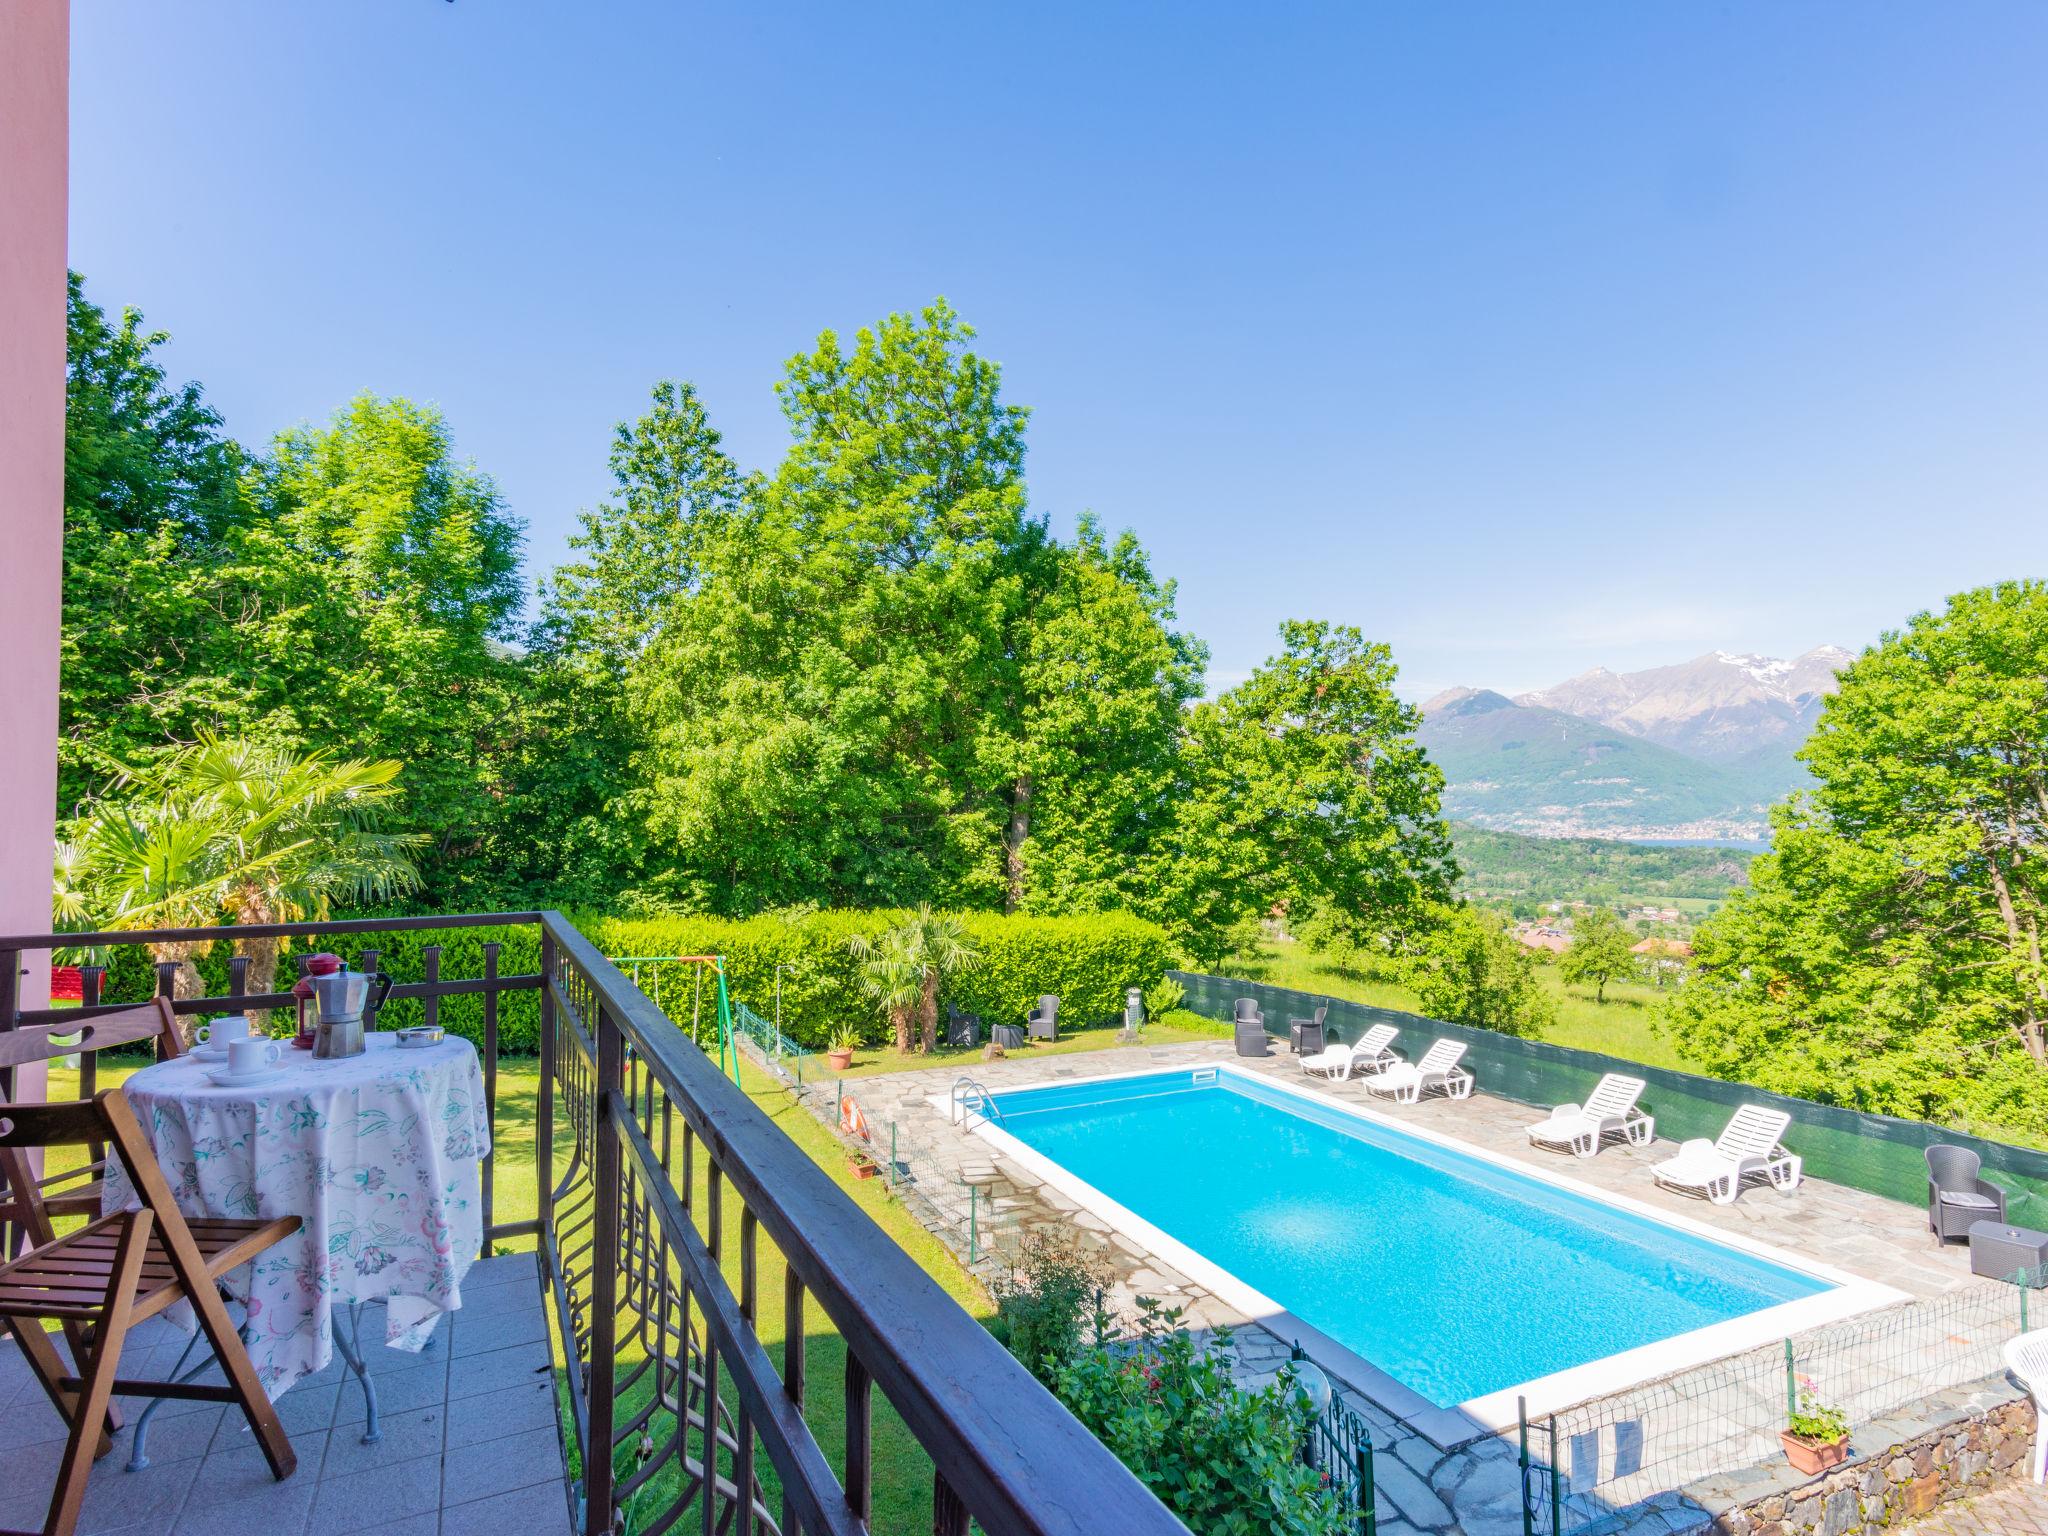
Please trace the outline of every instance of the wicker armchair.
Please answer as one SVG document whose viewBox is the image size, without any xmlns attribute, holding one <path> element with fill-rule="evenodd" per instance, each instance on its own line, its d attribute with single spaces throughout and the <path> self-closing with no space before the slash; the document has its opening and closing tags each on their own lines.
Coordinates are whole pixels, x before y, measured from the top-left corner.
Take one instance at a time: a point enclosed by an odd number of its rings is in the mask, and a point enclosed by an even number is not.
<svg viewBox="0 0 2048 1536">
<path fill-rule="evenodd" d="M 1056 1019 L 1060 1001 L 1057 995 L 1045 994 L 1040 997 L 1037 1008 L 1028 1015 L 1026 1021 L 1027 1037 L 1037 1039 L 1058 1040 Z"/>
<path fill-rule="evenodd" d="M 1236 1054 L 1242 1057 L 1265 1057 L 1268 1053 L 1268 1038 L 1266 1034 L 1263 1012 L 1254 998 L 1240 998 L 1235 1001 L 1234 1024 L 1234 1038 Z"/>
<path fill-rule="evenodd" d="M 1929 1173 L 1928 1214 L 1930 1227 L 1941 1242 L 1968 1238 L 1971 1225 L 1984 1220 L 2005 1221 L 2005 1191 L 1980 1178 L 1981 1160 L 1976 1152 L 1957 1146 L 1939 1143 L 1924 1150 Z"/>
</svg>

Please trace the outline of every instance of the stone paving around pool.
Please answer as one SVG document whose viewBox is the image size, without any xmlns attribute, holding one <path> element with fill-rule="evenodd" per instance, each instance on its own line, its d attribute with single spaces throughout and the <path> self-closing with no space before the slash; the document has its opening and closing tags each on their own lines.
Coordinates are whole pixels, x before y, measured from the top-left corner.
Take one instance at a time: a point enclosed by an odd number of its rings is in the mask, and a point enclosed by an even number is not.
<svg viewBox="0 0 2048 1536">
<path fill-rule="evenodd" d="M 1299 1084 L 1305 1077 L 1282 1041 L 1265 1059 L 1239 1059 L 1227 1040 L 1033 1058 L 1028 1050 L 995 1061 L 960 1052 L 930 1069 L 848 1080 L 845 1087 L 878 1131 L 893 1121 L 905 1161 L 921 1181 L 972 1183 L 985 1194 L 980 1243 L 1035 1233 L 1071 1234 L 1103 1255 L 1115 1276 L 1108 1309 L 1128 1321 L 1140 1295 L 1182 1308 L 1191 1328 L 1232 1328 L 1240 1371 L 1249 1381 L 1269 1378 L 1288 1359 L 1290 1343 L 1259 1326 L 1094 1215 L 995 1154 L 987 1142 L 953 1126 L 929 1101 L 946 1098 L 963 1077 L 991 1088 L 1229 1062 Z M 1531 1148 L 1524 1129 L 1542 1115 L 1523 1104 L 1488 1096 L 1482 1086 L 1470 1099 L 1395 1106 L 1370 1098 L 1376 1112 L 1719 1228 L 1734 1236 L 1790 1249 L 1922 1298 L 1936 1298 L 1973 1284 L 1964 1248 L 1938 1249 L 1919 1211 L 1863 1192 L 1810 1180 L 1790 1195 L 1752 1185 L 1733 1206 L 1718 1206 L 1660 1189 L 1646 1171 L 1675 1150 L 1667 1141 L 1645 1148 L 1613 1146 L 1584 1161 Z M 1373 1430 L 1381 1536 L 1457 1530 L 1484 1536 L 1521 1531 L 1520 1478 L 1512 1436 L 1490 1436 L 1444 1451 L 1340 1380 L 1339 1395 Z M 1672 1491 L 1633 1528 L 1677 1531 L 1702 1528 L 1710 1511 Z M 1370 1097 L 1360 1082 L 1324 1085 L 1337 1099 L 1364 1104 Z M 1703 1491 L 1723 1508 L 1752 1481 Z M 835 1091 L 829 1083 L 813 1099 L 814 1110 L 829 1116 Z M 952 1223 L 934 1220 L 934 1230 L 957 1249 L 962 1240 Z M 2017 1389 L 1993 1383 L 1982 1390 L 1990 1398 Z"/>
</svg>

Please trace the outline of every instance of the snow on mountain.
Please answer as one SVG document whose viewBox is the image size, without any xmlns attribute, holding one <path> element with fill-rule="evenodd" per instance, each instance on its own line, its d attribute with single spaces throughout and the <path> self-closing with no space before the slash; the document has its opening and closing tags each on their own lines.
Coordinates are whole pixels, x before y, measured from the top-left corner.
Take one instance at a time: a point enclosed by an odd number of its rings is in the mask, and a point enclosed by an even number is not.
<svg viewBox="0 0 2048 1536">
<path fill-rule="evenodd" d="M 1821 699 L 1835 689 L 1835 674 L 1852 656 L 1840 647 L 1822 646 L 1790 659 L 1716 650 L 1679 664 L 1619 675 L 1601 666 L 1554 686 L 1516 696 L 1516 703 L 1567 712 L 1713 762 L 1789 752 L 1803 741 L 1818 715 Z"/>
</svg>

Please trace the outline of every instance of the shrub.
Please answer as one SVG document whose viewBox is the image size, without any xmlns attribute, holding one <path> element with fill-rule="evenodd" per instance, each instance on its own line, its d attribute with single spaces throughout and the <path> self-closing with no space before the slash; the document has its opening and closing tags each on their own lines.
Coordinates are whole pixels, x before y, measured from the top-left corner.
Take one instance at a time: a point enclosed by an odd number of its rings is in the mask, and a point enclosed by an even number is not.
<svg viewBox="0 0 2048 1536">
<path fill-rule="evenodd" d="M 1081 1250 L 1071 1239 L 1042 1234 L 1029 1238 L 1009 1278 L 991 1285 L 998 1310 L 989 1330 L 1042 1381 L 1053 1387 L 1059 1372 L 1080 1352 L 1088 1322 L 1097 1315 L 1096 1296 L 1110 1280 L 1104 1261 Z"/>
<path fill-rule="evenodd" d="M 853 933 L 886 927 L 906 914 L 889 911 L 796 911 L 737 920 L 705 916 L 634 918 L 572 913 L 578 928 L 609 957 L 722 954 L 731 997 L 772 1020 L 779 975 L 782 1030 L 804 1045 L 821 1050 L 840 1027 L 872 1020 L 847 943 Z M 969 912 L 962 922 L 982 960 L 943 987 L 942 1000 L 993 1023 L 1020 1021 L 1043 992 L 1061 995 L 1061 1023 L 1078 1027 L 1120 1018 L 1125 988 L 1157 976 L 1176 959 L 1164 929 L 1122 913 L 1040 918 Z M 402 983 L 423 980 L 425 948 L 439 943 L 443 978 L 480 977 L 485 943 L 501 943 L 500 975 L 534 975 L 540 967 L 537 926 L 442 929 L 336 936 L 318 942 L 357 964 L 366 948 L 378 950 L 378 967 Z M 640 984 L 687 1033 L 696 1010 L 697 968 L 670 962 L 640 966 Z M 500 1048 L 509 1053 L 532 1053 L 538 1045 L 538 992 L 532 990 L 500 995 Z M 106 994 L 112 1000 L 137 1000 L 154 992 L 154 973 L 139 945 L 113 950 Z M 441 999 L 439 1019 L 451 1031 L 477 1042 L 482 1039 L 483 998 L 473 994 Z M 210 996 L 227 992 L 230 946 L 219 942 L 193 958 Z M 389 1028 L 420 1020 L 421 1003 L 405 999 L 388 1005 L 379 1018 Z M 703 1033 L 715 1023 L 713 993 L 705 986 L 702 1007 Z M 291 1020 L 280 1013 L 272 1025 L 282 1030 Z M 288 957 L 280 966 L 281 976 L 295 972 Z"/>
<path fill-rule="evenodd" d="M 1221 1329 L 1200 1344 L 1180 1329 L 1181 1312 L 1143 1299 L 1144 1335 L 1130 1348 L 1097 1344 L 1057 1371 L 1052 1386 L 1065 1405 L 1198 1536 L 1345 1536 L 1353 1519 L 1341 1494 L 1297 1456 L 1312 1419 L 1287 1374 L 1260 1389 L 1246 1389 L 1233 1380 L 1228 1363 L 1228 1332 Z"/>
<path fill-rule="evenodd" d="M 1181 1009 L 1186 999 L 1186 987 L 1171 976 L 1163 976 L 1144 991 L 1144 1000 L 1147 1018 L 1152 1018 L 1173 1013 Z"/>
</svg>

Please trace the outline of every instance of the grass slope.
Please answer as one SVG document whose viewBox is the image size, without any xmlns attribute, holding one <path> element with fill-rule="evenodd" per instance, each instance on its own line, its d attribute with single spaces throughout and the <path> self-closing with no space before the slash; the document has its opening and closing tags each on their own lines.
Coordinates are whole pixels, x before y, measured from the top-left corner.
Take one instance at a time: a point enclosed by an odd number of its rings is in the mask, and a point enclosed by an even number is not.
<svg viewBox="0 0 2048 1536">
<path fill-rule="evenodd" d="M 1609 983 L 1605 1003 L 1596 1001 L 1591 988 L 1566 987 L 1552 967 L 1539 967 L 1538 976 L 1557 1004 L 1557 1022 L 1538 1037 L 1551 1043 L 1610 1054 L 1628 1060 L 1680 1070 L 1696 1070 L 1653 1026 L 1659 999 L 1670 994 L 1637 983 Z M 1233 957 L 1224 967 L 1224 974 L 1381 1007 L 1421 1013 L 1419 999 L 1405 986 L 1367 978 L 1293 942 L 1264 943 L 1256 953 Z"/>
</svg>

